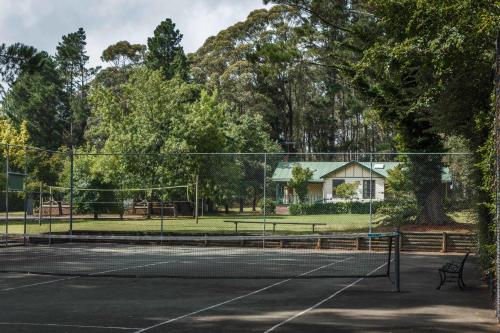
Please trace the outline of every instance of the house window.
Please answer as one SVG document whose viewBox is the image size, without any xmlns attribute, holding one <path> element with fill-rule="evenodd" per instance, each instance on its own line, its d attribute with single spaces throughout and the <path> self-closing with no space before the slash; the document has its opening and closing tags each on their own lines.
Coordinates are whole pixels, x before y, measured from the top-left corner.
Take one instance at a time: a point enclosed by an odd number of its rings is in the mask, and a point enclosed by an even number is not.
<svg viewBox="0 0 500 333">
<path fill-rule="evenodd" d="M 375 198 L 375 180 L 363 180 L 363 199 Z"/>
<path fill-rule="evenodd" d="M 333 179 L 332 182 L 332 198 L 337 198 L 336 191 L 336 187 L 346 182 L 345 181 L 344 179 Z"/>
</svg>

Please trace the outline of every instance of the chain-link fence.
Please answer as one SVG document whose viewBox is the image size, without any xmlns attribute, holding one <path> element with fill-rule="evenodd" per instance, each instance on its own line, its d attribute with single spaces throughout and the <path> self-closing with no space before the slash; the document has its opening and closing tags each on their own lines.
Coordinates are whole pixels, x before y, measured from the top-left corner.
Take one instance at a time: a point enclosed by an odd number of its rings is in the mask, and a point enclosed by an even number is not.
<svg viewBox="0 0 500 333">
<path fill-rule="evenodd" d="M 475 196 L 473 182 L 473 167 L 469 154 L 327 154 L 243 153 L 203 154 L 104 154 L 62 151 L 50 151 L 24 147 L 2 145 L 1 201 L 2 225 L 5 234 L 89 233 L 110 234 L 164 234 L 168 235 L 207 234 L 213 235 L 230 234 L 316 234 L 390 231 L 397 227 L 403 232 L 402 250 L 465 251 L 474 247 L 473 239 L 476 229 L 476 219 L 474 215 Z"/>
<path fill-rule="evenodd" d="M 472 159 L 468 154 L 370 153 L 362 154 L 340 153 L 302 154 L 280 153 L 165 153 L 109 154 L 67 150 L 53 151 L 2 144 L 0 158 L 3 166 L 0 179 L 3 190 L 0 206 L 1 228 L 5 244 L 44 239 L 50 243 L 66 236 L 99 237 L 161 237 L 161 243 L 168 237 L 173 241 L 180 241 L 177 237 L 199 237 L 182 241 L 205 246 L 210 244 L 238 247 L 255 246 L 318 250 L 339 246 L 362 251 L 370 251 L 388 247 L 370 237 L 389 234 L 398 229 L 398 246 L 401 251 L 458 252 L 476 251 L 477 220 L 474 214 L 475 196 Z M 341 236 L 342 240 L 332 239 Z"/>
</svg>

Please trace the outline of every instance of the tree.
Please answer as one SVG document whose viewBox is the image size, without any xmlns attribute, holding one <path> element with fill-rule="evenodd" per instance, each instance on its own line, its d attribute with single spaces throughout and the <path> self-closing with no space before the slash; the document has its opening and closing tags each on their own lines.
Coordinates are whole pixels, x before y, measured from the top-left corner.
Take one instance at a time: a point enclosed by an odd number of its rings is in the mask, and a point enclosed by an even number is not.
<svg viewBox="0 0 500 333">
<path fill-rule="evenodd" d="M 19 76 L 6 95 L 2 102 L 5 112 L 17 127 L 22 123 L 26 123 L 30 136 L 30 143 L 37 147 L 51 149 L 56 149 L 60 147 L 63 142 L 63 133 L 64 123 L 61 117 L 64 112 L 65 95 L 61 88 L 60 82 L 55 71 L 50 71 L 50 73 L 44 72 L 30 74 L 26 73 Z"/>
<path fill-rule="evenodd" d="M 324 32 L 326 27 L 309 14 L 289 5 L 283 6 L 277 5 L 268 10 L 264 9 L 253 11 L 245 21 L 236 24 L 207 39 L 203 46 L 190 56 L 191 74 L 194 80 L 219 91 L 220 99 L 227 103 L 236 115 L 259 113 L 269 125 L 271 138 L 280 142 L 285 150 L 308 152 L 341 150 L 362 151 L 374 150 L 378 146 L 390 147 L 391 129 L 382 130 L 377 117 L 365 115 L 371 110 L 364 105 L 359 96 L 349 85 L 348 76 L 340 70 L 351 57 L 352 49 L 339 45 L 345 34 L 326 38 Z M 334 15 L 347 24 L 351 21 L 341 10 L 336 10 Z M 330 13 L 332 8 L 325 8 L 324 13 Z M 293 141 L 293 147 L 286 146 Z M 327 46 L 334 50 L 326 50 Z M 350 6 L 345 2 L 344 7 Z"/>
<path fill-rule="evenodd" d="M 336 196 L 342 199 L 352 201 L 352 199 L 356 196 L 357 192 L 357 188 L 359 187 L 359 182 L 355 182 L 353 183 L 343 183 L 337 186 L 335 189 Z"/>
<path fill-rule="evenodd" d="M 30 144 L 51 149 L 57 149 L 62 142 L 62 126 L 61 117 L 66 97 L 62 89 L 62 83 L 60 79 L 54 61 L 45 51 L 39 51 L 33 47 L 17 43 L 8 47 L 4 45 L 0 46 L 0 74 L 7 85 L 8 89 L 2 101 L 3 111 L 18 129 L 23 121 L 28 124 L 28 130 L 30 134 Z"/>
<path fill-rule="evenodd" d="M 120 41 L 107 47 L 103 52 L 101 58 L 104 61 L 108 62 L 112 62 L 115 67 L 122 67 L 126 66 L 130 64 L 136 64 L 140 62 L 143 58 L 146 51 L 146 46 L 141 44 L 131 44 L 127 41 Z"/>
<path fill-rule="evenodd" d="M 370 2 L 376 34 L 364 35 L 360 30 L 360 34 L 368 43 L 362 59 L 358 65 L 356 80 L 358 87 L 372 102 L 386 124 L 392 124 L 398 133 L 399 150 L 428 153 L 443 151 L 443 138 L 450 134 L 460 135 L 468 140 L 472 151 L 476 151 L 487 141 L 489 121 L 487 120 L 490 107 L 491 82 L 492 44 L 495 28 L 498 24 L 498 10 L 492 2 L 455 0 L 447 3 L 432 0 L 391 2 L 374 0 Z M 421 211 L 418 219 L 421 223 L 446 224 L 449 220 L 443 212 L 440 179 L 442 164 L 439 156 L 427 155 L 423 158 L 413 155 L 408 157 L 408 166 L 411 170 L 411 180 Z M 476 174 L 478 186 L 481 176 Z M 462 15 L 470 11 L 473 15 Z M 469 126 L 474 122 L 479 126 Z M 482 158 L 478 155 L 477 163 Z"/>
<path fill-rule="evenodd" d="M 111 190 L 119 188 L 119 184 L 111 182 L 102 171 L 99 165 L 102 159 L 92 156 L 79 156 L 75 159 L 74 170 L 74 191 L 73 198 L 76 212 L 85 213 L 92 213 L 96 221 L 98 218 L 99 214 L 108 213 L 116 213 L 123 214 L 123 204 L 117 194 L 117 192 Z M 70 171 L 70 162 L 66 160 L 59 183 L 63 187 L 67 187 L 69 183 Z M 69 191 L 65 191 L 60 199 L 64 199 L 69 202 Z"/>
<path fill-rule="evenodd" d="M 167 19 L 163 21 L 155 28 L 153 36 L 148 38 L 147 42 L 148 50 L 145 63 L 148 68 L 156 70 L 161 70 L 168 81 L 176 75 L 183 79 L 187 79 L 187 63 L 183 48 L 180 44 L 183 36 L 169 17 Z"/>
<path fill-rule="evenodd" d="M 19 171 L 24 169 L 26 156 L 26 150 L 21 147 L 26 145 L 29 139 L 29 135 L 26 123 L 22 123 L 20 129 L 16 129 L 8 119 L 0 118 L 0 142 L 2 143 L 0 146 L 0 162 L 5 165 L 5 163 L 8 153 L 9 163 L 9 170 Z M 6 179 L 6 174 L 5 170 L 0 175 L 0 186 L 5 189 Z"/>
<path fill-rule="evenodd" d="M 49 60 L 48 54 L 45 52 L 39 52 L 36 48 L 20 43 L 16 43 L 8 46 L 4 44 L 0 44 L 0 75 L 5 83 L 10 86 L 15 82 L 18 76 L 24 73 L 29 73 L 31 74 L 37 72 L 46 65 L 46 61 Z"/>
<path fill-rule="evenodd" d="M 1 150 L 1 154 L 4 158 L 8 153 L 9 155 L 10 163 L 12 166 L 16 166 L 20 168 L 24 167 L 25 151 L 22 147 L 27 145 L 29 138 L 29 133 L 27 127 L 27 123 L 25 122 L 22 123 L 19 130 L 12 124 L 10 120 L 4 118 L 0 118 L 0 142 L 2 143 L 0 146 Z M 13 145 L 8 148 L 7 145 Z"/>
<path fill-rule="evenodd" d="M 97 69 L 91 68 L 87 68 L 89 58 L 86 51 L 86 34 L 83 28 L 79 28 L 76 32 L 63 36 L 56 49 L 57 50 L 55 58 L 58 71 L 64 86 L 64 90 L 68 97 L 68 101 L 65 107 L 64 119 L 66 124 L 65 129 L 65 142 L 69 145 L 77 145 L 82 143 L 83 139 L 83 134 L 90 109 L 87 99 L 88 91 L 88 83 L 95 73 Z"/>
<path fill-rule="evenodd" d="M 308 190 L 308 186 L 309 182 L 313 175 L 313 171 L 307 168 L 303 168 L 299 165 L 294 165 L 292 168 L 292 177 L 288 184 L 295 192 L 299 198 L 300 202 L 305 202 L 307 199 Z"/>
</svg>

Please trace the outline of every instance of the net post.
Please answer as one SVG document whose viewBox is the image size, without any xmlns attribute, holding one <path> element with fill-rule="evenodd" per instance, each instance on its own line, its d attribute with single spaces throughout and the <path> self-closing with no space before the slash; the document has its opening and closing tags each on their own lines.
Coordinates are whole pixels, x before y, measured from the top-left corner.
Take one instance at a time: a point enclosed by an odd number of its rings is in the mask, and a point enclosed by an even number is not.
<svg viewBox="0 0 500 333">
<path fill-rule="evenodd" d="M 9 217 L 9 202 L 8 198 L 9 194 L 9 161 L 10 147 L 8 143 L 6 146 L 6 183 L 5 210 L 6 208 L 5 217 L 5 223 L 6 221 L 5 228 L 5 246 L 9 245 L 8 244 L 8 237 Z"/>
<path fill-rule="evenodd" d="M 394 251 L 395 251 L 394 256 L 395 264 L 394 262 L 395 277 L 394 288 L 396 292 L 400 292 L 400 236 L 401 238 L 399 226 L 395 231 L 396 236 L 395 237 L 395 242 Z"/>
<path fill-rule="evenodd" d="M 392 251 L 392 244 L 394 240 L 394 236 L 390 236 L 389 238 L 388 249 L 388 255 L 387 268 L 386 273 L 388 278 L 389 277 L 390 279 L 391 271 Z"/>
<path fill-rule="evenodd" d="M 198 202 L 198 193 L 199 179 L 199 175 L 197 174 L 195 178 L 195 220 L 197 225 L 199 221 L 199 214 L 198 209 L 199 211 Z M 202 208 L 203 210 L 203 207 Z"/>
<path fill-rule="evenodd" d="M 72 235 L 73 229 L 73 209 L 74 189 L 74 151 L 73 144 L 70 149 L 70 204 L 69 211 L 69 234 Z"/>
</svg>

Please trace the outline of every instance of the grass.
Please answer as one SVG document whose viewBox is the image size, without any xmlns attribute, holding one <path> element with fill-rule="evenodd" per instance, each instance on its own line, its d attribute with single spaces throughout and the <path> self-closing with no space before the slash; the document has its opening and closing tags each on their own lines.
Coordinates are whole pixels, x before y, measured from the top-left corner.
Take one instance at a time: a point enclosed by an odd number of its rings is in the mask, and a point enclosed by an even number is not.
<svg viewBox="0 0 500 333">
<path fill-rule="evenodd" d="M 222 214 L 200 217 L 197 225 L 194 218 L 165 218 L 163 225 L 164 233 L 191 234 L 204 234 L 208 233 L 219 234 L 227 233 L 234 234 L 235 230 L 234 223 L 228 223 L 223 220 L 263 221 L 260 216 L 245 216 L 229 214 Z M 269 222 L 308 222 L 325 223 L 325 226 L 316 226 L 315 232 L 362 232 L 368 230 L 369 214 L 347 214 L 345 215 L 320 215 L 298 216 L 273 216 L 265 218 Z M 116 219 L 102 219 L 98 220 L 86 219 L 82 220 L 78 219 L 73 221 L 73 231 L 86 231 L 103 232 L 107 231 L 120 232 L 161 232 L 161 220 L 156 219 L 126 219 L 122 220 Z M 276 233 L 292 233 L 303 234 L 312 232 L 312 227 L 307 225 L 276 225 Z M 49 220 L 45 218 L 40 226 L 36 220 L 28 220 L 27 233 L 45 233 L 49 231 Z M 256 224 L 238 224 L 238 231 L 242 233 L 262 233 L 262 225 Z M 51 228 L 52 232 L 65 232 L 69 230 L 69 220 L 57 220 L 53 219 Z M 17 220 L 9 222 L 9 233 L 24 233 L 23 221 Z M 272 231 L 272 225 L 266 225 L 266 230 Z"/>
<path fill-rule="evenodd" d="M 165 217 L 162 230 L 166 233 L 185 234 L 235 234 L 235 224 L 224 222 L 226 220 L 256 221 L 263 222 L 261 215 L 242 215 L 235 213 L 225 214 L 208 215 L 200 218 L 197 225 L 194 218 L 182 217 L 177 218 Z M 288 216 L 268 216 L 265 221 L 272 222 L 293 222 L 326 223 L 315 227 L 315 232 L 323 233 L 336 232 L 367 232 L 370 219 L 369 214 L 325 214 L 323 215 Z M 126 219 L 122 220 L 109 218 L 96 220 L 90 219 L 74 219 L 73 230 L 87 232 L 159 233 L 161 229 L 161 222 L 158 218 L 150 219 Z M 307 225 L 288 225 L 276 225 L 276 233 L 299 234 L 305 234 L 312 233 L 312 227 Z M 49 232 L 49 222 L 46 216 L 40 226 L 36 220 L 28 220 L 27 232 L 32 234 Z M 9 221 L 9 233 L 24 233 L 24 227 L 21 214 L 14 214 L 18 219 Z M 263 229 L 261 224 L 246 224 L 242 223 L 238 225 L 238 233 L 261 233 Z M 67 232 L 69 228 L 69 220 L 53 219 L 51 228 L 52 232 Z M 459 224 L 470 225 L 472 220 L 468 212 L 457 212 L 449 215 Z M 0 232 L 4 231 L 4 221 L 0 221 Z M 265 229 L 272 233 L 272 225 L 268 224 Z M 378 230 L 377 223 L 373 223 L 374 231 Z"/>
</svg>

